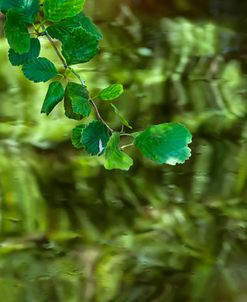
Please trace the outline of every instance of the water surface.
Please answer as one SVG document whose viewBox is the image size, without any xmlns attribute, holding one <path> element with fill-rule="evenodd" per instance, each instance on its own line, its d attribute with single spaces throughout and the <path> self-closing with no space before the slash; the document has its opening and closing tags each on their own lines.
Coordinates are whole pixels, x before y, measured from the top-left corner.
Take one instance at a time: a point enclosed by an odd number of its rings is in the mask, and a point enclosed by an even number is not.
<svg viewBox="0 0 247 302">
<path fill-rule="evenodd" d="M 83 152 L 74 150 L 69 141 L 70 131 L 75 123 L 64 119 L 62 106 L 48 118 L 39 114 L 47 85 L 39 84 L 33 85 L 24 79 L 19 70 L 10 66 L 7 60 L 7 45 L 1 39 L 0 54 L 1 65 L 0 76 L 0 172 L 0 292 L 5 302 L 45 302 L 67 301 L 166 302 L 245 302 L 247 298 L 246 230 L 247 226 L 246 189 L 247 166 L 246 81 L 246 4 L 242 1 L 165 1 L 97 1 L 87 3 L 86 11 L 98 24 L 104 35 L 99 56 L 89 63 L 77 68 L 91 90 L 95 92 L 113 82 L 123 82 L 126 92 L 116 103 L 137 131 L 151 124 L 173 121 L 184 123 L 193 133 L 192 156 L 184 166 L 158 166 L 145 159 L 133 149 L 128 152 L 136 161 L 130 172 L 105 171 L 100 158 L 88 158 Z M 104 103 L 100 108 L 105 118 L 117 129 L 120 125 Z M 55 61 L 55 54 L 48 53 Z"/>
</svg>

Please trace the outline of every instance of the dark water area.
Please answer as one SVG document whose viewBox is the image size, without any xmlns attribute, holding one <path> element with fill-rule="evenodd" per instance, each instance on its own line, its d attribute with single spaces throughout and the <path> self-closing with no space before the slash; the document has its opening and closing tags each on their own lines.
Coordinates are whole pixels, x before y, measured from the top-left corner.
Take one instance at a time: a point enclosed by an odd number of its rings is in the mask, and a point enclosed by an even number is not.
<svg viewBox="0 0 247 302">
<path fill-rule="evenodd" d="M 184 123 L 193 133 L 192 156 L 184 165 L 171 166 L 165 165 L 159 166 L 145 159 L 133 149 L 129 151 L 136 164 L 127 172 L 104 170 L 100 157 L 91 157 L 72 148 L 69 137 L 73 123 L 64 119 L 62 107 L 49 118 L 40 115 L 40 106 L 47 87 L 43 85 L 32 85 L 21 76 L 19 70 L 10 66 L 7 60 L 7 47 L 2 38 L 0 42 L 0 167 L 0 298 L 7 302 L 82 302 L 247 302 L 247 119 L 247 55 L 246 42 L 247 2 L 230 0 L 170 1 L 138 0 L 115 1 L 88 1 L 85 11 L 97 22 L 104 35 L 100 54 L 93 61 L 77 68 L 90 89 L 95 92 L 111 83 L 122 82 L 126 92 L 116 103 L 137 132 L 149 125 L 172 121 Z M 101 114 L 117 129 L 120 125 L 108 107 L 100 105 Z"/>
</svg>

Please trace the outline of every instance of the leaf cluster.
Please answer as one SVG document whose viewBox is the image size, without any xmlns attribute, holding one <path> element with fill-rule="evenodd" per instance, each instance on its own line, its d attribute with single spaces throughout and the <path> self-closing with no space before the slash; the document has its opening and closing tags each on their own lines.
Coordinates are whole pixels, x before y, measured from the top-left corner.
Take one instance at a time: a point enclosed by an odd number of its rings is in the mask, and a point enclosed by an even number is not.
<svg viewBox="0 0 247 302">
<path fill-rule="evenodd" d="M 191 155 L 188 145 L 191 141 L 191 134 L 186 127 L 178 123 L 165 123 L 148 127 L 146 130 L 134 133 L 126 133 L 125 128 L 132 129 L 132 127 L 124 116 L 112 102 L 123 94 L 124 90 L 122 85 L 118 83 L 113 84 L 99 92 L 97 96 L 92 99 L 85 83 L 72 65 L 88 62 L 99 52 L 99 45 L 102 35 L 97 26 L 82 11 L 84 4 L 84 0 L 46 0 L 40 5 L 39 0 L 0 0 L 0 9 L 5 15 L 4 33 L 9 43 L 9 61 L 14 66 L 22 66 L 23 73 L 27 79 L 36 83 L 51 81 L 40 112 L 49 115 L 58 104 L 63 101 L 65 114 L 69 119 L 82 120 L 90 118 L 74 128 L 72 132 L 72 143 L 77 148 L 84 148 L 89 155 L 105 155 L 105 168 L 128 170 L 133 164 L 133 160 L 123 150 L 128 147 L 134 146 L 142 152 L 146 157 L 159 164 L 165 163 L 173 165 L 184 162 Z M 113 130 L 102 117 L 94 100 L 108 103 L 122 124 L 121 130 Z M 42 36 L 46 37 L 62 63 L 64 70 L 62 74 L 52 61 L 45 57 L 40 57 L 41 44 L 38 38 Z M 67 76 L 68 69 L 80 83 L 69 80 Z M 128 137 L 132 142 L 124 145 L 120 142 L 123 137 Z M 94 110 L 98 119 L 91 120 L 91 114 Z M 60 44 L 60 48 L 57 48 L 57 40 Z M 31 29 L 35 32 L 33 38 L 32 34 Z"/>
</svg>

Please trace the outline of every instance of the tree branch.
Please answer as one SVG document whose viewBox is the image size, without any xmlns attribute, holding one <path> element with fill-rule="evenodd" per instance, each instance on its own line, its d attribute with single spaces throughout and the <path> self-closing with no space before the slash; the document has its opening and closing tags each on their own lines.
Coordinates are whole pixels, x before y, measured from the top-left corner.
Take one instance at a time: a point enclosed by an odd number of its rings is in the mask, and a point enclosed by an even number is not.
<svg viewBox="0 0 247 302">
<path fill-rule="evenodd" d="M 55 51 L 57 55 L 61 61 L 65 69 L 69 69 L 78 79 L 82 85 L 83 86 L 85 86 L 85 82 L 80 76 L 71 66 L 67 65 L 66 61 L 65 60 L 60 53 L 54 42 L 49 34 L 46 29 L 44 25 L 42 25 L 42 29 L 44 30 L 44 34 L 47 38 Z M 112 134 L 114 131 L 101 116 L 96 104 L 95 103 L 91 98 L 89 101 L 91 101 L 90 102 L 94 108 L 95 111 L 98 118 L 108 129 Z"/>
</svg>

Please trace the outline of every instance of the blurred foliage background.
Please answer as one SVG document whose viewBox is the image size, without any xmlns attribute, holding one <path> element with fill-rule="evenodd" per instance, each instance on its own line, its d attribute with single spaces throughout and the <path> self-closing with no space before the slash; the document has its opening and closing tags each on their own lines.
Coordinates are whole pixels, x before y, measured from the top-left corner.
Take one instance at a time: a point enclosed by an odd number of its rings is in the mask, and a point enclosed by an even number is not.
<svg viewBox="0 0 247 302">
<path fill-rule="evenodd" d="M 173 302 L 247 302 L 247 186 L 247 87 L 247 66 L 246 1 L 221 0 L 124 0 L 92 0 L 87 3 L 85 11 L 100 27 L 104 35 L 101 52 L 92 62 L 79 66 L 78 70 L 92 92 L 115 82 L 123 83 L 127 92 L 115 103 L 138 131 L 150 125 L 168 121 L 181 121 L 193 132 L 192 157 L 186 164 L 174 167 L 155 165 L 130 149 L 131 154 L 135 159 L 135 165 L 130 172 L 105 171 L 99 157 L 92 158 L 70 146 L 70 131 L 75 123 L 64 118 L 62 105 L 48 117 L 39 113 L 48 84 L 32 84 L 26 80 L 18 68 L 11 67 L 7 57 L 7 45 L 5 39 L 0 39 L 0 264 L 0 300 L 7 302 Z M 105 103 L 99 107 L 104 117 L 115 127 L 120 126 Z M 46 41 L 42 40 L 43 47 L 52 59 L 57 60 Z"/>
</svg>

